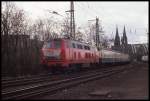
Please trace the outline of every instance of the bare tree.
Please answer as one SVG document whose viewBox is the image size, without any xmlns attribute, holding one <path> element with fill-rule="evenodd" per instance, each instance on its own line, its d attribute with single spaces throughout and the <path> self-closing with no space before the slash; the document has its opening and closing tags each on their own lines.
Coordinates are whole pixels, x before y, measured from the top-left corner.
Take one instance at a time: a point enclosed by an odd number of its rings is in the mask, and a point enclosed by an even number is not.
<svg viewBox="0 0 150 101">
<path fill-rule="evenodd" d="M 75 39 L 81 42 L 84 41 L 83 36 L 83 34 L 80 30 L 80 28 L 78 28 L 75 36 L 77 38 Z"/>
<path fill-rule="evenodd" d="M 61 33 L 64 38 L 69 38 L 70 34 L 69 36 L 70 32 L 70 28 L 69 15 L 67 15 L 63 20 L 62 24 L 62 28 Z"/>
<path fill-rule="evenodd" d="M 43 36 L 43 40 L 47 40 L 52 38 L 52 32 L 51 32 L 53 28 L 53 20 L 51 19 L 46 19 L 45 26 L 45 35 Z"/>
<path fill-rule="evenodd" d="M 86 41 L 84 37 L 84 40 L 88 43 L 92 45 L 95 45 L 96 38 L 95 34 L 95 30 L 96 30 L 95 24 L 89 24 L 88 22 L 87 26 L 88 25 L 87 29 L 84 30 L 84 34 L 86 35 L 86 38 L 87 36 Z"/>
</svg>

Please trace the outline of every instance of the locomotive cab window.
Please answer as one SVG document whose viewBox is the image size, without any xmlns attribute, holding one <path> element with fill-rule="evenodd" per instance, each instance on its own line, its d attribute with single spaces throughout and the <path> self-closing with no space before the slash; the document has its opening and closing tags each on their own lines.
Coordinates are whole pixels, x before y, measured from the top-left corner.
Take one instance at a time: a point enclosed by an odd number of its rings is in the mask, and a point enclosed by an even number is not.
<svg viewBox="0 0 150 101">
<path fill-rule="evenodd" d="M 50 42 L 45 42 L 43 46 L 43 48 L 52 48 L 52 43 Z"/>
<path fill-rule="evenodd" d="M 79 44 L 81 50 L 82 49 L 83 49 L 81 44 L 80 46 Z"/>
<path fill-rule="evenodd" d="M 90 47 L 88 46 L 84 46 L 85 51 L 86 50 L 90 50 Z"/>
<path fill-rule="evenodd" d="M 61 40 L 56 40 L 58 41 L 54 41 L 54 48 L 61 48 Z"/>
<path fill-rule="evenodd" d="M 78 44 L 77 47 L 79 49 L 83 49 L 82 46 L 83 45 Z"/>
<path fill-rule="evenodd" d="M 76 48 L 75 45 L 75 43 L 72 43 L 72 47 L 75 48 Z"/>
</svg>

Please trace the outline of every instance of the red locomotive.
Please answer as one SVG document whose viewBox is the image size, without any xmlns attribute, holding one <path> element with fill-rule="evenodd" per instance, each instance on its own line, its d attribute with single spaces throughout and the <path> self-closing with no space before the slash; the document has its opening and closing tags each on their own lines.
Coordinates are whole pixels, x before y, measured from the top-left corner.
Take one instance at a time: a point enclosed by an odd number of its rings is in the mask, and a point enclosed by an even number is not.
<svg viewBox="0 0 150 101">
<path fill-rule="evenodd" d="M 51 69 L 66 69 L 74 67 L 79 67 L 92 64 L 98 64 L 99 62 L 100 55 L 99 52 L 96 47 L 92 46 L 91 46 L 87 44 L 72 40 L 59 38 L 60 39 L 56 39 L 50 40 L 44 43 L 42 50 L 41 63 Z"/>
</svg>

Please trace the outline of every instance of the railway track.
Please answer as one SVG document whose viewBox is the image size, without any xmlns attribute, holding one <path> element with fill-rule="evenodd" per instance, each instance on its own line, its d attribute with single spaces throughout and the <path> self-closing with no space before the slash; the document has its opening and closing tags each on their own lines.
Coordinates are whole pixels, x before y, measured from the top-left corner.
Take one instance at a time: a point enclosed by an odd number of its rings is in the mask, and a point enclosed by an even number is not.
<svg viewBox="0 0 150 101">
<path fill-rule="evenodd" d="M 2 87 L 3 89 L 17 86 L 25 85 L 35 83 L 41 82 L 49 80 L 53 81 L 51 80 L 55 80 L 56 75 L 55 77 L 56 74 L 58 76 L 56 77 L 61 76 L 65 76 L 61 73 L 56 73 L 54 74 L 50 73 L 48 74 L 34 75 L 32 76 L 24 77 L 9 79 L 2 79 Z M 84 72 L 85 72 L 89 69 L 85 69 Z M 99 68 L 95 68 L 95 69 L 99 69 Z M 101 68 L 101 69 L 105 69 L 103 68 Z M 70 74 L 73 75 L 75 74 Z M 73 73 L 75 73 L 74 71 Z"/>
<path fill-rule="evenodd" d="M 2 88 L 6 88 L 14 86 L 25 85 L 26 84 L 40 82 L 40 81 L 48 79 L 52 74 L 50 73 L 48 74 L 34 75 L 35 76 L 25 77 L 18 78 L 8 79 L 3 79 L 2 82 Z"/>
<path fill-rule="evenodd" d="M 48 74 L 37 75 L 35 76 L 25 77 L 10 79 L 2 80 L 2 87 L 3 89 L 8 88 L 14 87 L 17 86 L 25 85 L 34 83 L 43 82 L 51 80 L 51 81 L 55 80 L 59 77 L 59 78 L 63 78 L 67 76 L 62 73 L 56 73 L 54 74 L 50 73 Z M 75 72 L 71 72 L 74 74 L 68 74 L 70 75 L 74 75 Z M 57 74 L 57 78 L 56 77 Z M 86 73 L 86 70 L 85 71 Z"/>
<path fill-rule="evenodd" d="M 48 74 L 42 73 L 44 74 L 37 75 L 33 75 L 20 77 L 15 77 L 11 78 L 13 77 L 9 78 L 11 77 L 6 77 L 2 78 L 2 82 L 13 81 L 15 80 L 28 79 L 32 77 L 33 78 L 35 78 L 47 75 Z M 49 74 L 51 74 L 50 72 Z"/>
<path fill-rule="evenodd" d="M 44 82 L 32 85 L 24 86 L 24 87 L 8 89 L 2 90 L 2 99 L 30 99 L 32 97 L 39 95 L 44 94 L 48 92 L 50 95 L 50 93 L 52 94 L 57 91 L 61 90 L 65 88 L 71 87 L 76 85 L 82 83 L 92 80 L 100 78 L 103 78 L 111 75 L 114 74 L 121 72 L 125 70 L 127 70 L 132 69 L 128 67 L 128 68 L 123 67 L 121 68 L 116 68 L 109 70 L 111 69 L 103 70 L 96 70 L 95 72 L 87 73 L 84 74 L 79 76 L 75 75 L 77 76 L 72 77 L 59 80 L 51 81 Z"/>
</svg>

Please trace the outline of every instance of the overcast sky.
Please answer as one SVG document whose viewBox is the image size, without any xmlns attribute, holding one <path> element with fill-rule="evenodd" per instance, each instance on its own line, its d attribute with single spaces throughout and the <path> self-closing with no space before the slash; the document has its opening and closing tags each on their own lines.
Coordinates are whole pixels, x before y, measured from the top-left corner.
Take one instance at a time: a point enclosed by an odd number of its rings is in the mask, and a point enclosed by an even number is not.
<svg viewBox="0 0 150 101">
<path fill-rule="evenodd" d="M 105 33 L 105 35 L 109 36 L 113 36 L 115 35 L 116 25 L 118 25 L 119 31 L 119 35 L 122 36 L 123 28 L 124 24 L 126 27 L 127 35 L 129 43 L 143 43 L 147 42 L 148 36 L 147 38 L 146 30 L 148 30 L 148 2 L 74 2 L 75 12 L 75 21 L 78 27 L 85 28 L 88 22 L 88 20 L 91 20 L 96 18 L 96 16 L 99 17 L 100 20 L 102 25 L 103 25 Z M 70 2 L 66 1 L 67 2 L 15 2 L 18 7 L 23 9 L 26 11 L 27 15 L 33 19 L 49 17 L 52 16 L 58 20 L 62 20 L 62 18 L 66 16 L 65 10 L 66 11 L 70 9 Z M 43 9 L 48 9 L 54 11 L 56 11 L 62 15 L 64 16 L 62 17 L 63 16 L 54 15 L 49 13 L 45 10 Z M 94 22 L 89 22 L 92 23 L 96 23 Z M 112 33 L 113 31 L 113 35 Z"/>
</svg>

